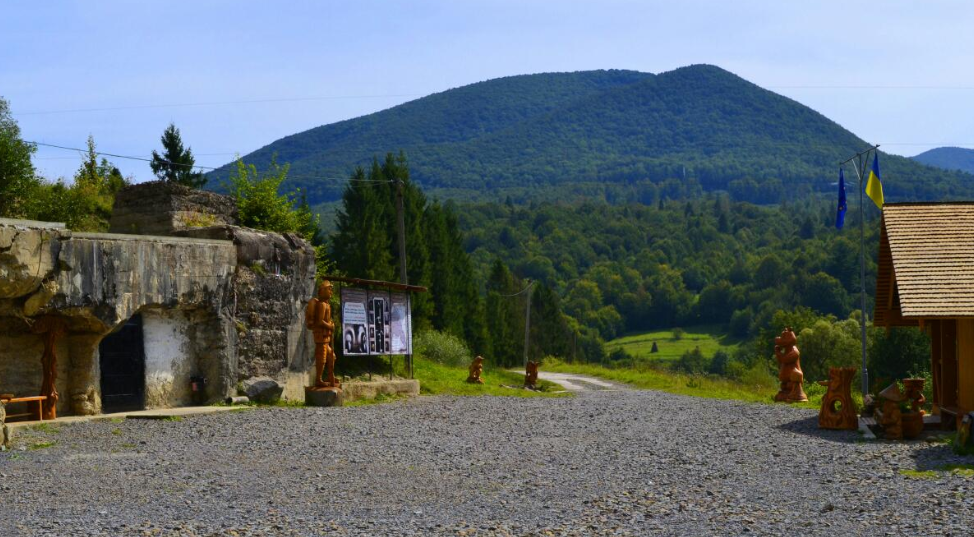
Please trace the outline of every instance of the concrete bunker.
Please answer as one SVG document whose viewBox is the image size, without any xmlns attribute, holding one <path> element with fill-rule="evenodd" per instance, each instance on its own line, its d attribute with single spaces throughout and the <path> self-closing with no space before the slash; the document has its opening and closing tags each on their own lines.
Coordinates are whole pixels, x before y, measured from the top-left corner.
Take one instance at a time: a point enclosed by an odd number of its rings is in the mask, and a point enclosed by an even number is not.
<svg viewBox="0 0 974 537">
<path fill-rule="evenodd" d="M 119 410 L 160 408 L 215 402 L 236 394 L 238 383 L 256 376 L 268 376 L 283 386 L 285 398 L 301 399 L 313 364 L 313 343 L 303 329 L 303 303 L 314 289 L 314 249 L 297 235 L 270 233 L 236 226 L 234 204 L 227 197 L 163 183 L 145 183 L 125 188 L 117 198 L 112 231 L 140 231 L 138 214 L 155 235 L 80 233 L 65 229 L 64 224 L 0 219 L 0 394 L 37 395 L 43 378 L 44 338 L 31 330 L 40 319 L 53 317 L 64 323 L 67 331 L 55 343 L 57 411 L 60 415 L 86 415 Z M 193 395 L 193 377 L 206 378 L 202 393 Z"/>
</svg>

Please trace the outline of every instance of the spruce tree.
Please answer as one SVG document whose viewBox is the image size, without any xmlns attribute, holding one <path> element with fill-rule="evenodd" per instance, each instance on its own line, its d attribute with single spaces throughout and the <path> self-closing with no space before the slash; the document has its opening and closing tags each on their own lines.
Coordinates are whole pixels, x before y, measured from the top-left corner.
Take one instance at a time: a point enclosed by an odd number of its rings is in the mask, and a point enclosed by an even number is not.
<svg viewBox="0 0 974 537">
<path fill-rule="evenodd" d="M 195 160 L 189 147 L 184 149 L 179 130 L 171 123 L 165 130 L 161 138 L 161 142 L 164 150 L 162 155 L 153 150 L 150 167 L 159 179 L 184 185 L 193 188 L 200 188 L 206 184 L 207 180 L 203 173 L 194 171 Z"/>
</svg>

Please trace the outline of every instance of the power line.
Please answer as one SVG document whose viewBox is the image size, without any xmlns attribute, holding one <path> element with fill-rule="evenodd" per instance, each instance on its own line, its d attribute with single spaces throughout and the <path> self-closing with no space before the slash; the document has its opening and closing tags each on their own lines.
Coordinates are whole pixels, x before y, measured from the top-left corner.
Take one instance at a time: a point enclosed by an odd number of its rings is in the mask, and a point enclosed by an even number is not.
<svg viewBox="0 0 974 537">
<path fill-rule="evenodd" d="M 129 110 L 167 108 L 215 106 L 228 105 L 288 102 L 300 102 L 326 100 L 357 99 L 388 98 L 397 98 L 421 96 L 424 94 L 378 94 L 374 95 L 345 95 L 289 98 L 262 99 L 231 101 L 220 101 L 164 104 L 137 105 L 97 108 L 87 108 L 21 112 L 11 114 L 17 116 L 57 114 Z"/>
<path fill-rule="evenodd" d="M 318 176 L 298 175 L 292 175 L 288 174 L 288 179 L 302 179 L 313 180 L 322 182 L 329 181 L 341 183 L 348 182 L 383 184 L 394 183 L 395 180 L 348 179 L 328 178 Z M 142 157 L 125 155 L 98 151 L 93 152 L 97 155 L 148 162 L 152 162 L 152 159 Z M 76 148 L 39 142 L 29 141 L 25 140 L 25 143 L 71 151 L 77 151 L 83 153 L 88 153 L 87 149 Z M 170 165 L 211 170 L 211 172 L 220 168 L 203 166 L 197 165 L 190 165 L 163 160 L 162 162 Z M 45 157 L 48 159 L 60 159 L 69 157 Z"/>
<path fill-rule="evenodd" d="M 153 162 L 153 159 L 133 156 L 122 155 L 98 151 L 93 151 L 94 154 L 104 156 L 148 162 Z M 65 150 L 76 151 L 87 153 L 88 149 L 75 148 L 51 144 L 25 140 L 26 143 L 47 147 Z M 217 168 L 212 167 L 184 164 L 163 160 L 162 162 L 169 165 L 212 170 L 216 170 Z"/>
</svg>

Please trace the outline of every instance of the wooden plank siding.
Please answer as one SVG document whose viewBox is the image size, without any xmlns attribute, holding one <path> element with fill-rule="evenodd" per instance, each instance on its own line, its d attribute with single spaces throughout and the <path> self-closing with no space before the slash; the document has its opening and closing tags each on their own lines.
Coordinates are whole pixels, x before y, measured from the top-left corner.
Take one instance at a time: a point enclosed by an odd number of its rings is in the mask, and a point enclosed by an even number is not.
<svg viewBox="0 0 974 537">
<path fill-rule="evenodd" d="M 883 208 L 879 249 L 874 324 L 878 326 L 919 326 L 931 336 L 931 371 L 933 379 L 933 402 L 937 410 L 956 416 L 974 410 L 974 202 L 947 202 L 943 203 L 906 203 L 886 204 Z"/>
</svg>

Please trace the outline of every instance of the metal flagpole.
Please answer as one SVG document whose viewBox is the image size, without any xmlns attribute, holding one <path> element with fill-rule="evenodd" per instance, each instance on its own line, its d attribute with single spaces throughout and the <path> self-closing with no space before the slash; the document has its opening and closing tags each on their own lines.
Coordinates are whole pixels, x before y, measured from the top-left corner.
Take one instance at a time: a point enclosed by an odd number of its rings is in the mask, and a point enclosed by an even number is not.
<svg viewBox="0 0 974 537">
<path fill-rule="evenodd" d="M 876 150 L 880 146 L 877 144 L 864 151 L 856 154 L 840 164 L 840 166 L 853 160 L 857 176 L 859 195 L 860 239 L 860 277 L 861 333 L 862 391 L 863 398 L 869 393 L 869 388 L 867 362 L 867 342 L 866 325 L 867 321 L 866 304 L 865 262 L 864 229 L 864 220 L 863 195 L 864 191 L 863 178 L 868 161 L 869 154 Z"/>
</svg>

